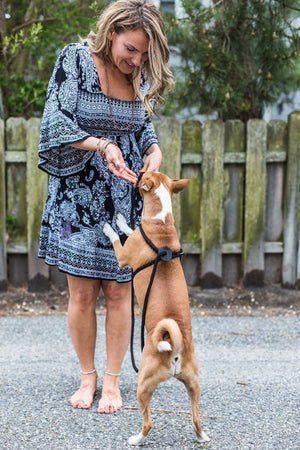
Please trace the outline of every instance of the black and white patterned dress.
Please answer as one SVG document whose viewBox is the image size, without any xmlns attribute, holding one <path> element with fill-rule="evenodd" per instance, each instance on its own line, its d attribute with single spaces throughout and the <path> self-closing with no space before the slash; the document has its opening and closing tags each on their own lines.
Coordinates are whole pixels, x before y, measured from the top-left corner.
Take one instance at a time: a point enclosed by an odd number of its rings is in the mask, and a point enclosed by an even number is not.
<svg viewBox="0 0 300 450">
<path fill-rule="evenodd" d="M 42 220 L 39 255 L 48 265 L 56 265 L 62 271 L 72 275 L 125 282 L 131 279 L 130 268 L 120 269 L 110 242 L 101 230 L 106 220 L 117 230 L 115 222 L 117 213 L 121 212 L 133 229 L 139 224 L 142 210 L 142 202 L 137 189 L 133 188 L 132 184 L 117 177 L 108 170 L 106 162 L 95 151 L 86 151 L 73 148 L 69 144 L 83 140 L 90 136 L 99 137 L 103 136 L 115 140 L 118 144 L 128 167 L 136 173 L 143 167 L 143 156 L 151 144 L 158 142 L 151 120 L 147 118 L 140 99 L 136 98 L 133 121 L 127 131 L 118 131 L 114 126 L 109 108 L 108 97 L 103 94 L 94 62 L 87 43 L 77 43 L 66 46 L 59 56 L 49 83 L 41 129 L 39 151 L 39 167 L 50 175 L 48 193 Z M 132 102 L 111 98 L 114 119 L 120 129 L 126 127 L 130 121 L 132 109 Z M 149 87 L 142 75 L 140 91 L 144 97 Z"/>
</svg>

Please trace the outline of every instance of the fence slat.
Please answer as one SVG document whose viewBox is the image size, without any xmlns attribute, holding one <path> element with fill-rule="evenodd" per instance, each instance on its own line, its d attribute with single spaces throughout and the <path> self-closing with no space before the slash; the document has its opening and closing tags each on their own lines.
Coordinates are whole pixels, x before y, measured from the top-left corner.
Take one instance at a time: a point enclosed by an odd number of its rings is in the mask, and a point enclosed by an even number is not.
<svg viewBox="0 0 300 450">
<path fill-rule="evenodd" d="M 6 173 L 7 181 L 6 188 L 7 214 L 10 220 L 8 228 L 9 234 L 9 238 L 7 247 L 15 249 L 19 247 L 27 250 L 27 205 L 26 166 L 26 162 L 6 163 Z M 27 121 L 23 118 L 9 118 L 6 123 L 7 147 L 7 153 L 26 150 Z M 15 286 L 23 286 L 28 281 L 28 276 L 27 253 L 14 253 L 8 253 L 9 269 L 9 282 Z"/>
<path fill-rule="evenodd" d="M 244 161 L 246 157 L 245 150 L 245 126 L 240 120 L 233 120 L 225 122 L 224 173 L 224 215 L 223 238 L 223 244 L 236 243 L 241 243 L 243 240 L 243 211 L 244 189 L 244 179 L 245 165 L 236 163 L 226 164 L 227 162 L 237 162 L 233 158 L 229 161 L 226 155 L 240 155 Z M 229 284 L 237 284 L 241 276 L 241 257 L 234 254 L 232 255 L 223 255 L 223 267 L 222 274 Z"/>
<path fill-rule="evenodd" d="M 200 268 L 199 247 L 196 255 L 193 251 L 189 254 L 188 251 L 189 248 L 187 244 L 198 245 L 200 248 L 200 222 L 201 200 L 201 187 L 202 183 L 201 168 L 200 164 L 194 161 L 201 161 L 202 143 L 202 128 L 200 122 L 193 120 L 187 120 L 182 125 L 181 152 L 182 169 L 181 172 L 181 178 L 188 178 L 191 180 L 187 188 L 180 194 L 181 214 L 181 239 L 185 253 L 183 259 L 183 267 L 186 274 L 187 281 L 189 285 L 195 285 L 199 283 Z M 190 162 L 183 164 L 183 159 L 186 154 L 190 155 Z"/>
<path fill-rule="evenodd" d="M 220 121 L 209 120 L 205 122 L 204 129 L 205 137 L 203 149 L 203 160 L 202 169 L 203 175 L 202 208 L 202 264 L 201 285 L 208 288 L 222 286 L 222 218 L 223 196 L 223 165 L 224 143 L 224 123 Z"/>
<path fill-rule="evenodd" d="M 44 205 L 47 195 L 47 177 L 46 173 L 42 172 L 38 169 L 38 154 L 37 150 L 39 142 L 39 138 L 41 119 L 33 118 L 27 121 L 27 209 L 28 231 L 27 237 L 28 245 L 28 287 L 30 291 L 41 290 L 41 284 L 46 290 L 49 286 L 49 268 L 42 260 L 37 257 L 39 245 L 39 240 L 41 220 Z"/>
<path fill-rule="evenodd" d="M 278 241 L 282 239 L 283 223 L 283 200 L 284 178 L 284 172 L 286 157 L 287 131 L 287 127 L 285 122 L 278 120 L 271 120 L 267 126 L 267 151 L 266 155 L 267 165 L 266 206 L 265 241 L 272 242 Z M 271 283 L 281 283 L 282 252 L 278 253 L 265 251 L 265 281 Z M 282 160 L 273 157 L 281 150 Z M 266 245 L 264 250 L 267 250 Z"/>
<path fill-rule="evenodd" d="M 0 119 L 0 292 L 7 290 L 7 274 L 6 251 L 6 204 L 5 191 L 6 193 L 5 184 L 5 154 L 4 131 L 4 124 L 2 119 Z"/>
<path fill-rule="evenodd" d="M 247 149 L 246 172 L 245 212 L 244 262 L 244 282 L 245 286 L 254 285 L 262 286 L 264 281 L 264 241 L 265 219 L 266 187 L 266 159 L 267 137 L 267 128 L 266 124 L 263 120 L 251 119 L 247 125 Z"/>
<path fill-rule="evenodd" d="M 288 150 L 286 174 L 286 180 L 284 206 L 284 248 L 282 272 L 282 281 L 284 286 L 289 287 L 294 287 L 297 275 L 297 244 L 299 232 L 298 226 L 299 216 L 299 180 L 300 176 L 299 172 L 300 168 L 300 112 L 295 112 L 290 114 L 288 120 Z"/>
</svg>

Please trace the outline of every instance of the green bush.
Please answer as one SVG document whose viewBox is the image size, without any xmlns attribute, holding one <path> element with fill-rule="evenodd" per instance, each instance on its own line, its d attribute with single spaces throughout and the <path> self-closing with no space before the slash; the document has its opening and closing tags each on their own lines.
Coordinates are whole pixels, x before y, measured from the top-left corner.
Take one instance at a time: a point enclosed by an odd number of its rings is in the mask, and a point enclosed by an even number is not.
<svg viewBox="0 0 300 450">
<path fill-rule="evenodd" d="M 40 116 L 43 111 L 47 86 L 59 51 L 68 43 L 78 41 L 80 36 L 84 37 L 95 24 L 99 15 L 108 2 L 107 0 L 92 1 L 88 0 L 65 0 L 58 2 L 54 0 L 7 0 L 4 8 L 0 8 L 0 82 L 4 114 L 6 118 L 13 116 L 22 116 L 26 118 L 33 116 Z"/>
<path fill-rule="evenodd" d="M 290 0 L 283 1 L 279 0 L 227 0 L 215 1 L 215 7 L 203 7 L 200 0 L 183 0 L 186 17 L 180 20 L 168 15 L 166 18 L 169 41 L 175 48 L 182 64 L 174 69 L 177 81 L 175 91 L 168 101 L 166 107 L 169 113 L 175 112 L 186 106 L 195 106 L 199 113 L 208 114 L 216 111 L 220 119 L 239 119 L 246 121 L 250 118 L 261 118 L 265 106 L 277 101 L 281 93 L 288 93 L 299 88 L 300 73 L 299 68 L 299 30 L 293 21 L 300 10 L 298 1 Z"/>
</svg>

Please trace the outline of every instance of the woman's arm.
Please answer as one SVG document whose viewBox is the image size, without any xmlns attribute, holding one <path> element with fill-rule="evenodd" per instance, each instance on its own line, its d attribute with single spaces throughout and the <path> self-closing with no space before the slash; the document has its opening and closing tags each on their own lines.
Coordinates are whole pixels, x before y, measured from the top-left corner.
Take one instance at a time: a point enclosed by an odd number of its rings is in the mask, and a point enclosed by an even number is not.
<svg viewBox="0 0 300 450">
<path fill-rule="evenodd" d="M 160 149 L 157 143 L 153 143 L 147 150 L 145 153 L 146 157 L 145 162 L 144 160 L 144 165 L 140 172 L 155 171 L 159 171 L 160 166 L 162 161 L 162 154 Z"/>
<path fill-rule="evenodd" d="M 98 154 L 102 157 L 104 157 L 107 162 L 109 170 L 118 177 L 128 181 L 135 185 L 137 181 L 137 175 L 127 167 L 125 163 L 120 149 L 117 144 L 105 138 L 101 139 L 94 137 L 89 137 L 85 139 L 85 140 L 71 144 L 71 146 L 82 150 L 98 151 Z"/>
</svg>

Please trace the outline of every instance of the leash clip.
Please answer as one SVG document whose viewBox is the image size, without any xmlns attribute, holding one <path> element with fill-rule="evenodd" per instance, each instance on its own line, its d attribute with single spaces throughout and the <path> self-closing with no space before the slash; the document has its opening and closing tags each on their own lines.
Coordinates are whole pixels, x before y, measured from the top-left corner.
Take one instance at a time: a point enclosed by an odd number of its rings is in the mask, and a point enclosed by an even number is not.
<svg viewBox="0 0 300 450">
<path fill-rule="evenodd" d="M 170 248 L 166 247 L 160 247 L 158 250 L 158 256 L 160 260 L 165 261 L 170 261 L 172 258 L 172 252 Z"/>
</svg>

